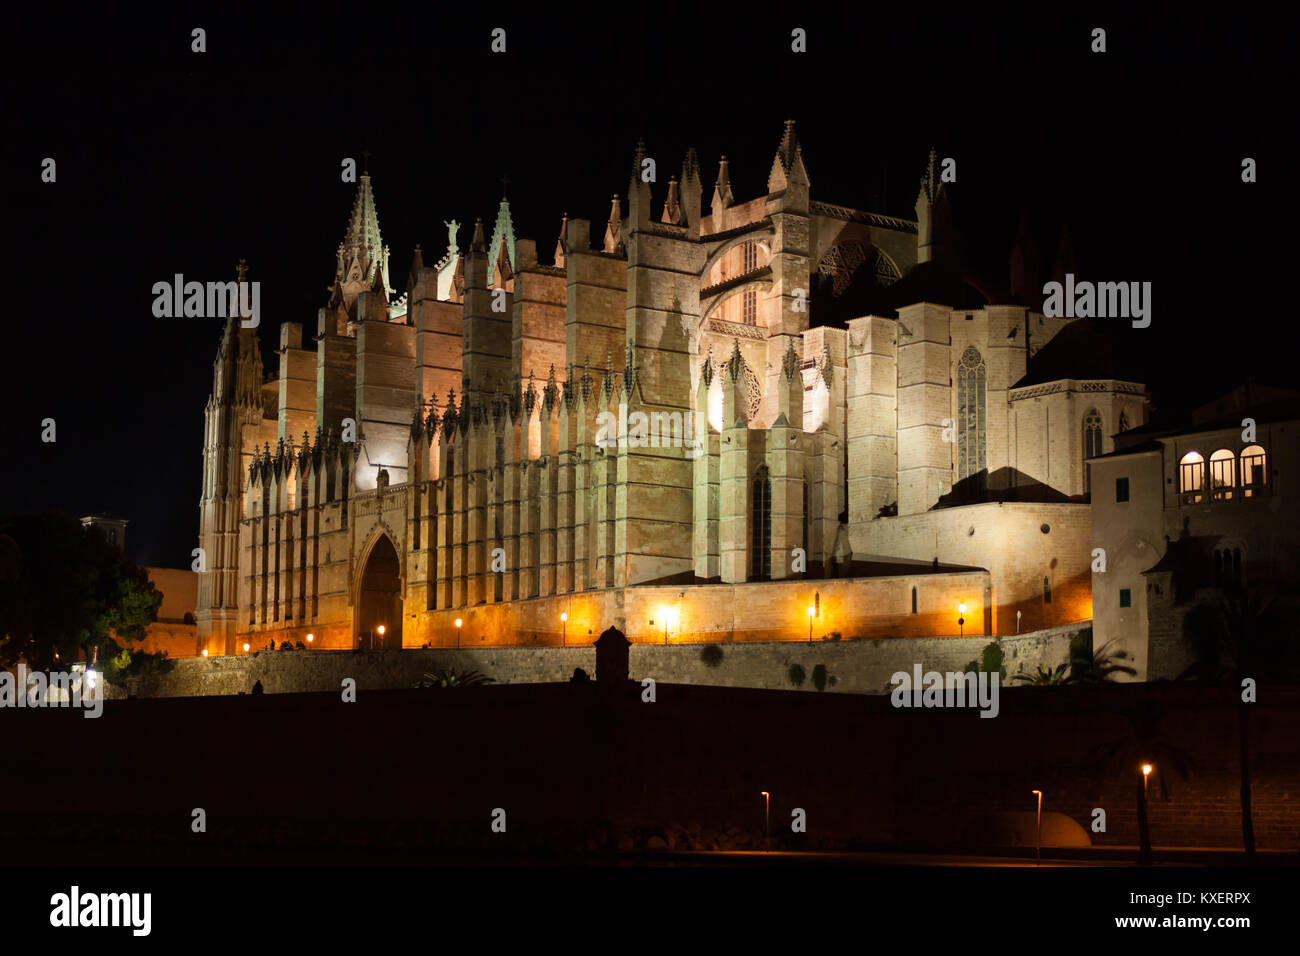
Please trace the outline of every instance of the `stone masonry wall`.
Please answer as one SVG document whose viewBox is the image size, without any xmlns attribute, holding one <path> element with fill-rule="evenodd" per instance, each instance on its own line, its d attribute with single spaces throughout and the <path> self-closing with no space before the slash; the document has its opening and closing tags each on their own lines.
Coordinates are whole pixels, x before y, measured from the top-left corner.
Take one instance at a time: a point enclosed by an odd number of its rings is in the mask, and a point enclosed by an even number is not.
<svg viewBox="0 0 1300 956">
<path fill-rule="evenodd" d="M 249 693 L 258 680 L 266 693 L 339 691 L 343 678 L 355 678 L 359 690 L 411 687 L 425 672 L 476 669 L 500 683 L 540 683 L 568 681 L 577 667 L 595 677 L 595 649 L 589 645 L 572 647 L 507 647 L 420 649 L 369 651 L 264 651 L 246 655 L 179 659 L 167 675 L 131 678 L 124 687 L 111 687 L 109 697 L 177 697 Z M 841 693 L 878 694 L 888 691 L 890 675 L 920 662 L 925 670 L 958 670 L 977 657 L 991 639 L 986 637 L 841 641 L 720 643 L 724 656 L 716 667 L 707 666 L 700 656 L 706 644 L 632 645 L 629 676 L 638 681 L 646 677 L 667 683 L 782 689 L 793 689 L 787 678 L 791 664 L 801 664 L 808 678 L 801 689 L 812 690 L 813 668 L 822 663 L 836 682 L 825 689 Z M 1068 659 L 1070 641 L 1080 628 L 1066 627 L 1002 638 L 1009 678 L 1021 669 L 1058 665 Z"/>
</svg>

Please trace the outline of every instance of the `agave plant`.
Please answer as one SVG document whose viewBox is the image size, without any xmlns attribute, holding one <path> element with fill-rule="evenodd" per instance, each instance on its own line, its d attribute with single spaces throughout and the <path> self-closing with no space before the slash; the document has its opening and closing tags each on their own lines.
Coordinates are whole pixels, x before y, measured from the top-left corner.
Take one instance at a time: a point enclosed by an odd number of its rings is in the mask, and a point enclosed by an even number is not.
<svg viewBox="0 0 1300 956">
<path fill-rule="evenodd" d="M 487 676 L 476 670 L 458 672 L 450 670 L 444 670 L 440 672 L 425 673 L 422 680 L 416 682 L 413 686 L 417 688 L 447 688 L 483 685 L 495 682 L 494 678 Z"/>
<path fill-rule="evenodd" d="M 1053 669 L 1048 669 L 1039 664 L 1035 673 L 1018 673 L 1012 677 L 1012 681 L 1020 681 L 1032 686 L 1060 686 L 1067 683 L 1066 670 L 1070 665 L 1063 663 Z"/>
</svg>

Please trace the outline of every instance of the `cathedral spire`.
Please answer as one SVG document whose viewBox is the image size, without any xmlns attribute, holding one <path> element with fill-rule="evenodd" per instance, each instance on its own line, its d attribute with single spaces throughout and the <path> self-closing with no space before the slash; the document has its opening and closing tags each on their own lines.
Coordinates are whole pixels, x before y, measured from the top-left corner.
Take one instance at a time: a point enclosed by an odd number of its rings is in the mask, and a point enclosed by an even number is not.
<svg viewBox="0 0 1300 956">
<path fill-rule="evenodd" d="M 513 274 L 512 258 L 515 253 L 515 236 L 510 205 L 504 193 L 509 181 L 508 175 L 502 178 L 503 186 L 503 195 L 499 205 L 490 243 L 486 246 L 490 253 L 487 273 L 489 277 L 493 276 L 495 267 L 503 252 L 503 239 L 504 241 L 504 253 L 507 263 L 502 269 L 502 274 Z"/>
<path fill-rule="evenodd" d="M 791 119 L 785 121 L 785 128 L 775 156 L 769 178 L 768 188 L 769 194 L 783 191 L 790 185 L 807 187 L 809 182 L 802 156 L 802 151 L 795 132 L 795 121 Z"/>
<path fill-rule="evenodd" d="M 567 210 L 563 215 L 561 227 L 556 247 L 555 256 L 555 266 L 558 268 L 564 268 L 566 263 L 567 221 L 568 223 Z"/>
<path fill-rule="evenodd" d="M 723 210 L 733 205 L 734 201 L 729 175 L 729 166 L 727 157 L 724 153 L 720 158 L 719 170 L 712 199 L 711 214 L 715 220 Z M 714 227 L 715 231 L 719 228 L 716 221 Z"/>
<path fill-rule="evenodd" d="M 333 300 L 343 300 L 349 307 L 360 291 L 380 291 L 386 299 L 394 293 L 388 281 L 388 264 L 389 250 L 383 244 L 379 226 L 370 175 L 365 172 L 360 178 L 345 236 L 339 247 Z"/>
<path fill-rule="evenodd" d="M 621 206 L 619 194 L 614 194 L 611 201 L 611 210 L 604 239 L 604 252 L 612 254 L 621 254 L 622 250 L 621 227 Z"/>
<path fill-rule="evenodd" d="M 680 225 L 684 222 L 679 197 L 678 179 L 674 176 L 670 178 L 667 195 L 662 216 L 662 222 L 674 225 Z"/>
</svg>

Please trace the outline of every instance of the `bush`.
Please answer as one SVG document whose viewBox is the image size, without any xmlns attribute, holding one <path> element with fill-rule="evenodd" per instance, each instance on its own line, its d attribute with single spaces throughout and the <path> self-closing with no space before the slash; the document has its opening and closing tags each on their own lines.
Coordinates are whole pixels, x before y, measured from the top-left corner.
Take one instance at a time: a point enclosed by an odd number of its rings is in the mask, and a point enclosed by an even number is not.
<svg viewBox="0 0 1300 956">
<path fill-rule="evenodd" d="M 278 650 L 284 651 L 288 651 L 294 649 L 293 645 L 287 640 L 281 643 Z"/>
<path fill-rule="evenodd" d="M 801 687 L 806 679 L 806 674 L 804 668 L 798 664 L 792 664 L 789 668 L 787 676 L 789 683 L 796 688 Z"/>
<path fill-rule="evenodd" d="M 968 662 L 965 668 L 965 672 L 999 673 L 1000 677 L 1006 679 L 1007 673 L 1004 664 L 1004 653 L 998 641 L 995 640 L 984 647 L 979 659 Z"/>
<path fill-rule="evenodd" d="M 822 636 L 822 641 L 838 641 L 842 640 L 842 633 L 834 631 Z"/>
<path fill-rule="evenodd" d="M 722 648 L 715 644 L 708 644 L 701 651 L 701 660 L 707 667 L 716 668 L 722 662 L 724 655 Z"/>
</svg>

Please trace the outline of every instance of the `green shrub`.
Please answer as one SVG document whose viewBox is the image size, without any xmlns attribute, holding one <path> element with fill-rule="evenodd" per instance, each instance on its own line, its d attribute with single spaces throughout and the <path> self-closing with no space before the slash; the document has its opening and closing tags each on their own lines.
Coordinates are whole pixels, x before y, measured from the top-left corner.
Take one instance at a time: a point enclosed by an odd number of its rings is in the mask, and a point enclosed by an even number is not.
<svg viewBox="0 0 1300 956">
<path fill-rule="evenodd" d="M 724 654 L 722 648 L 715 644 L 710 644 L 702 648 L 700 656 L 703 663 L 708 667 L 715 668 L 722 662 Z"/>
</svg>

